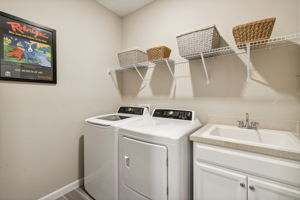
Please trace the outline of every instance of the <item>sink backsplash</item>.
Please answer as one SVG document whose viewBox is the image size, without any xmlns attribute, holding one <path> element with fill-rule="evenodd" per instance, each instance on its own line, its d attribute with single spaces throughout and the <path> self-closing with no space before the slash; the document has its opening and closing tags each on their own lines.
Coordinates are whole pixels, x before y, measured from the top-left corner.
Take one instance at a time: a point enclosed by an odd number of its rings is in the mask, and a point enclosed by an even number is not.
<svg viewBox="0 0 300 200">
<path fill-rule="evenodd" d="M 259 129 L 265 129 L 282 130 L 292 132 L 299 140 L 300 138 L 300 121 L 279 120 L 270 120 L 255 118 L 251 118 L 251 113 L 250 116 L 250 121 L 255 121 L 259 123 L 258 128 Z M 208 115 L 207 123 L 223 124 L 228 125 L 233 125 L 238 126 L 237 121 L 240 120 L 245 120 L 245 117 L 232 117 L 216 116 L 210 115 L 209 117 Z"/>
</svg>

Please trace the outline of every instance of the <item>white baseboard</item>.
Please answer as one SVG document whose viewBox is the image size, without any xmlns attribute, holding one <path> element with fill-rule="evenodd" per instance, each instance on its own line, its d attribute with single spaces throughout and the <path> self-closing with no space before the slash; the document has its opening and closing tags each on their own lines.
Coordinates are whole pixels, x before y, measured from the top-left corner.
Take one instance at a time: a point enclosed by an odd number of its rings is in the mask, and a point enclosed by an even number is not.
<svg viewBox="0 0 300 200">
<path fill-rule="evenodd" d="M 37 200 L 55 200 L 60 197 L 70 192 L 71 191 L 76 189 L 83 185 L 83 178 L 79 179 L 59 189 L 43 197 Z"/>
</svg>

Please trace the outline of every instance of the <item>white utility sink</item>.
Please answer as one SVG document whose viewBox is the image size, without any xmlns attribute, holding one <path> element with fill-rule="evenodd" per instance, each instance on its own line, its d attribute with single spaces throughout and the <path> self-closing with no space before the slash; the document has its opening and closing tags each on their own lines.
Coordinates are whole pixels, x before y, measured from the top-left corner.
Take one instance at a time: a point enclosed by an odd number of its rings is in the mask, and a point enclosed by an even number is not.
<svg viewBox="0 0 300 200">
<path fill-rule="evenodd" d="M 239 128 L 235 126 L 226 125 L 210 124 L 207 129 L 203 132 L 202 137 L 225 141 L 252 145 L 266 147 L 270 148 L 283 149 L 289 150 L 300 151 L 300 142 L 298 138 L 292 133 L 287 131 L 283 131 L 264 129 L 256 129 L 258 130 L 250 129 L 245 129 Z"/>
</svg>

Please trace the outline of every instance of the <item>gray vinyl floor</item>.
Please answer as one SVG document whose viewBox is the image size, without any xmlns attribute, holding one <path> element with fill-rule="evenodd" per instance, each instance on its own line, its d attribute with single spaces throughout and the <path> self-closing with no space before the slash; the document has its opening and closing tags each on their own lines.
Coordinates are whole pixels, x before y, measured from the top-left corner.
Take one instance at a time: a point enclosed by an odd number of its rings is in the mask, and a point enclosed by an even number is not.
<svg viewBox="0 0 300 200">
<path fill-rule="evenodd" d="M 95 200 L 89 196 L 85 191 L 83 188 L 79 188 L 77 189 L 76 189 L 61 197 L 55 200 Z"/>
</svg>

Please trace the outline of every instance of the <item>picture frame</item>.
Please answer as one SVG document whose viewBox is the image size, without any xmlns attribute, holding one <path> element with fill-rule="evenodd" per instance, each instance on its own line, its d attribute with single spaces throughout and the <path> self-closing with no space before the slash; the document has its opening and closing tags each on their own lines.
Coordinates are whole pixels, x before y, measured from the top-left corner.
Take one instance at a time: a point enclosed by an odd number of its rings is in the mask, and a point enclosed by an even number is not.
<svg viewBox="0 0 300 200">
<path fill-rule="evenodd" d="M 35 23 L 9 14 L 4 12 L 0 11 L 0 80 L 11 81 L 46 83 L 56 84 L 57 82 L 56 37 L 56 30 Z"/>
</svg>

